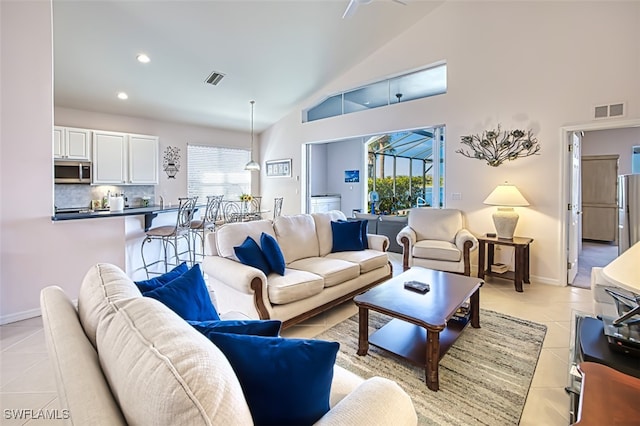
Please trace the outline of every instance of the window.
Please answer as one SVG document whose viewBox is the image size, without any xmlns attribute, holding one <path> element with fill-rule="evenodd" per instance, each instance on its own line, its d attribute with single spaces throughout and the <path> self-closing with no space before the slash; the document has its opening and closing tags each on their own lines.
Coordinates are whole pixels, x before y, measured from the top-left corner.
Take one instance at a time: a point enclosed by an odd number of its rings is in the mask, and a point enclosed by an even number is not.
<svg viewBox="0 0 640 426">
<path fill-rule="evenodd" d="M 367 142 L 368 148 L 368 191 L 374 191 L 378 193 L 379 199 L 375 206 L 376 213 L 392 214 L 400 210 L 416 207 L 427 207 L 444 208 L 444 175 L 445 171 L 444 156 L 445 150 L 444 127 L 422 129 L 378 135 L 369 138 Z M 371 211 L 370 203 L 366 211 Z"/>
<path fill-rule="evenodd" d="M 367 85 L 329 96 L 317 104 L 303 111 L 303 122 L 308 122 L 369 109 L 381 107 L 396 103 L 419 99 L 446 93 L 447 89 L 447 65 L 443 64 L 375 82 Z"/>
<path fill-rule="evenodd" d="M 204 202 L 207 196 L 214 195 L 224 195 L 224 199 L 238 199 L 241 193 L 251 193 L 251 172 L 244 170 L 245 165 L 250 159 L 250 150 L 241 149 L 194 145 L 189 144 L 187 148 L 188 178 L 188 197 L 198 196 L 200 202 Z"/>
<path fill-rule="evenodd" d="M 640 174 L 640 146 L 634 146 L 632 149 L 632 173 L 635 174 Z"/>
</svg>

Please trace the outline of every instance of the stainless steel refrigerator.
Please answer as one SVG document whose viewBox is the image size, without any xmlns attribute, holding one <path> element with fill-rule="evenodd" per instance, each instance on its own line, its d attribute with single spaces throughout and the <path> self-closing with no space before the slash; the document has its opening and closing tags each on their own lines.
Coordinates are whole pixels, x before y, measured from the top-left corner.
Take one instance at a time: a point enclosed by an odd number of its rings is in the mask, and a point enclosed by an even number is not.
<svg viewBox="0 0 640 426">
<path fill-rule="evenodd" d="M 640 174 L 631 174 L 629 175 L 620 175 L 618 179 L 619 200 L 619 255 L 636 243 L 640 241 Z"/>
</svg>

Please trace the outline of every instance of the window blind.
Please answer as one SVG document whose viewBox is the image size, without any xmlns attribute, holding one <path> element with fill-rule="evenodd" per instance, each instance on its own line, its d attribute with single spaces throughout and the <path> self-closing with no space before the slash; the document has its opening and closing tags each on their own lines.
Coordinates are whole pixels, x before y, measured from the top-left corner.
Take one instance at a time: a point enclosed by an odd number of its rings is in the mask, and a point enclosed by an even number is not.
<svg viewBox="0 0 640 426">
<path fill-rule="evenodd" d="M 206 197 L 212 195 L 224 195 L 224 199 L 238 199 L 241 193 L 251 193 L 251 172 L 243 169 L 250 158 L 250 151 L 243 149 L 196 145 L 187 144 L 188 182 L 188 197 L 199 196 L 199 203 L 206 202 Z"/>
</svg>

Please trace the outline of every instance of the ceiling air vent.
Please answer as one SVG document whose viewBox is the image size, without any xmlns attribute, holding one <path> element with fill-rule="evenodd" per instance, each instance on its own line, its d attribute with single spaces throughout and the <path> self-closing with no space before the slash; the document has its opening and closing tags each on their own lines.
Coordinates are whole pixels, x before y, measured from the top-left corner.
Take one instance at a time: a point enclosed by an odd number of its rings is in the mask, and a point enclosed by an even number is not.
<svg viewBox="0 0 640 426">
<path fill-rule="evenodd" d="M 625 113 L 625 103 L 614 103 L 614 104 L 594 106 L 594 119 L 601 119 L 615 117 L 623 117 Z"/>
<path fill-rule="evenodd" d="M 221 73 L 214 71 L 208 76 L 208 78 L 204 81 L 207 83 L 215 86 L 216 85 L 220 82 L 225 75 Z"/>
</svg>

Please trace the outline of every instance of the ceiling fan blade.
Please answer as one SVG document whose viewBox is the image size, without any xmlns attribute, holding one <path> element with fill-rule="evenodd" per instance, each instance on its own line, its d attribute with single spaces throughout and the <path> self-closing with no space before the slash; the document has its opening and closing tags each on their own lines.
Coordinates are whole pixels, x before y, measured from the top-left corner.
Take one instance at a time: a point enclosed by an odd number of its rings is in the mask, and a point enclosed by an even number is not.
<svg viewBox="0 0 640 426">
<path fill-rule="evenodd" d="M 348 18 L 354 15 L 357 9 L 358 5 L 358 1 L 356 0 L 350 0 L 350 1 L 342 17 L 344 19 Z"/>
<path fill-rule="evenodd" d="M 408 3 L 404 0 L 392 0 L 395 2 L 406 6 L 407 4 Z"/>
</svg>

